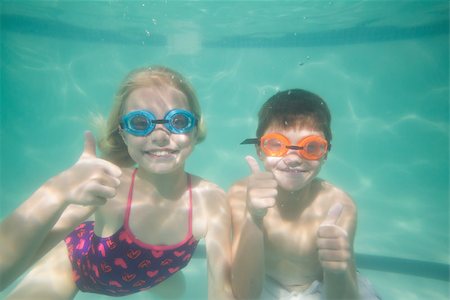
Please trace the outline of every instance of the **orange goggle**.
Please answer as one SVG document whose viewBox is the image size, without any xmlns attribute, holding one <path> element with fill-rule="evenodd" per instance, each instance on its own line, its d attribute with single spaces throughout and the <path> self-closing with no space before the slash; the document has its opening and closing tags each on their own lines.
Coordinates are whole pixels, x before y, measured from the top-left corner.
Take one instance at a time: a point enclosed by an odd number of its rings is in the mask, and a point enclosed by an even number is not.
<svg viewBox="0 0 450 300">
<path fill-rule="evenodd" d="M 289 150 L 298 150 L 298 153 L 304 158 L 308 160 L 319 160 L 326 154 L 329 148 L 328 142 L 323 137 L 314 135 L 305 137 L 296 144 L 298 145 L 293 145 L 289 139 L 280 133 L 268 133 L 259 138 L 252 138 L 244 140 L 241 144 L 258 144 L 266 156 L 277 157 L 285 156 Z"/>
</svg>

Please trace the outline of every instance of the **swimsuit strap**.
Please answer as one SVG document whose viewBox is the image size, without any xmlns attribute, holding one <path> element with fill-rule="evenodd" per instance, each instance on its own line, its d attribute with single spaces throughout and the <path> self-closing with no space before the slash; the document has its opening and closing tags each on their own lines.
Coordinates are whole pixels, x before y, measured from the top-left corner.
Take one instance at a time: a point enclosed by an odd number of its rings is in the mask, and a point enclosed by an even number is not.
<svg viewBox="0 0 450 300">
<path fill-rule="evenodd" d="M 135 181 L 135 176 L 137 172 L 137 170 L 139 169 L 135 168 L 132 173 L 130 186 L 128 195 L 127 204 L 126 210 L 124 223 L 127 228 L 129 228 L 129 220 L 131 208 L 131 204 L 133 196 L 134 185 Z"/>
<path fill-rule="evenodd" d="M 191 176 L 188 172 L 187 174 L 187 182 L 189 194 L 189 205 L 188 220 L 189 224 L 188 225 L 188 236 L 191 237 L 192 235 L 192 206 L 193 208 L 192 201 L 192 191 Z"/>
<path fill-rule="evenodd" d="M 167 250 L 175 248 L 187 242 L 192 236 L 192 192 L 191 175 L 187 173 L 187 182 L 189 194 L 189 200 L 188 223 L 188 232 L 185 238 L 180 242 L 176 244 L 172 245 L 157 245 L 147 244 L 143 242 L 136 238 L 134 234 L 133 234 L 129 225 L 129 221 L 131 210 L 131 205 L 133 197 L 133 193 L 136 173 L 138 169 L 136 167 L 132 173 L 130 186 L 128 196 L 127 204 L 124 221 L 124 226 L 125 230 L 129 233 L 134 242 L 141 246 L 146 248 L 150 248 L 158 250 Z"/>
</svg>

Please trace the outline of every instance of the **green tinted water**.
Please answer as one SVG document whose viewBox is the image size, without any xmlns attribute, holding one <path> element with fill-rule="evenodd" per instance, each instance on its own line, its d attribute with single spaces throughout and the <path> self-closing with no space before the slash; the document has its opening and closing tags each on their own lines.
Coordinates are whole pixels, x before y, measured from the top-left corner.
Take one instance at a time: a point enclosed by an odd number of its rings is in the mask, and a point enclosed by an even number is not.
<svg viewBox="0 0 450 300">
<path fill-rule="evenodd" d="M 90 114 L 107 113 L 117 85 L 128 71 L 139 66 L 157 64 L 167 65 L 186 75 L 196 88 L 208 125 L 208 139 L 198 146 L 188 162 L 188 170 L 215 182 L 226 189 L 236 180 L 249 174 L 243 156 L 254 153 L 251 147 L 239 146 L 241 140 L 254 135 L 257 111 L 262 103 L 276 91 L 296 87 L 311 90 L 327 100 L 333 115 L 333 148 L 320 176 L 345 189 L 355 200 L 359 209 L 359 225 L 355 249 L 358 254 L 431 262 L 449 265 L 449 96 L 448 1 L 400 2 L 306 2 L 300 1 L 166 2 L 2 2 L 1 9 L 1 216 L 8 214 L 48 178 L 74 163 L 82 151 L 83 131 L 91 129 Z M 396 261 L 398 265 L 381 260 L 378 271 L 369 267 L 361 270 L 374 284 L 384 299 L 448 299 L 448 277 L 431 278 Z M 204 297 L 206 291 L 204 261 L 200 258 L 192 263 L 187 271 L 188 298 Z M 92 295 L 79 294 L 76 299 L 94 299 Z"/>
</svg>

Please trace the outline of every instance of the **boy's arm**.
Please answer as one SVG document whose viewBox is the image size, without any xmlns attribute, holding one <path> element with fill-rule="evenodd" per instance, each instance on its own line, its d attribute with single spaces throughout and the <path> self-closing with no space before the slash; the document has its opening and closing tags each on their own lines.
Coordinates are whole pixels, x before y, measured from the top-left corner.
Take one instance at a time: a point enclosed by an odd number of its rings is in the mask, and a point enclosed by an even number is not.
<svg viewBox="0 0 450 300">
<path fill-rule="evenodd" d="M 232 210 L 233 235 L 232 256 L 232 285 L 235 296 L 239 299 L 254 299 L 259 298 L 265 279 L 265 257 L 263 223 L 263 219 L 269 209 L 275 205 L 277 193 L 277 183 L 272 173 L 260 170 L 257 161 L 251 156 L 247 156 L 246 159 L 251 171 L 251 174 L 248 179 L 237 184 L 230 190 L 228 197 Z"/>
<path fill-rule="evenodd" d="M 328 215 L 324 221 L 320 226 L 318 232 L 318 242 L 319 259 L 324 272 L 324 286 L 327 299 L 359 299 L 356 271 L 354 260 L 353 247 L 353 243 L 356 227 L 356 208 L 350 200 L 346 205 L 338 202 L 333 205 L 328 211 Z"/>
<path fill-rule="evenodd" d="M 230 204 L 232 212 L 232 227 L 233 231 L 231 280 L 234 294 L 237 299 L 257 299 L 261 293 L 265 278 L 264 239 L 262 228 L 258 222 L 255 222 L 248 212 L 246 206 L 247 188 L 245 182 L 240 182 L 232 187 L 228 193 L 228 200 Z"/>
</svg>

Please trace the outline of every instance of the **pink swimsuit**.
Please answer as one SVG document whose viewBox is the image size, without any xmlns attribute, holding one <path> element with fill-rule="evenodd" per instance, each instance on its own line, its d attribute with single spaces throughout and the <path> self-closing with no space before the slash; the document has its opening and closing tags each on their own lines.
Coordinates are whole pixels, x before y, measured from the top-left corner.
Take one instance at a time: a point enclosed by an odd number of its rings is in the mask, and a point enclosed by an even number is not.
<svg viewBox="0 0 450 300">
<path fill-rule="evenodd" d="M 189 217 L 188 232 L 183 241 L 173 245 L 152 245 L 144 243 L 136 238 L 129 227 L 129 220 L 136 170 L 133 171 L 130 187 L 124 223 L 122 227 L 111 236 L 105 238 L 97 236 L 94 232 L 94 222 L 92 221 L 82 223 L 70 234 L 66 237 L 65 241 L 68 249 L 75 282 L 81 291 L 116 296 L 124 296 L 150 288 L 163 281 L 186 266 L 189 262 L 199 242 L 192 236 L 192 199 L 191 180 L 188 174 L 189 202 Z"/>
</svg>

